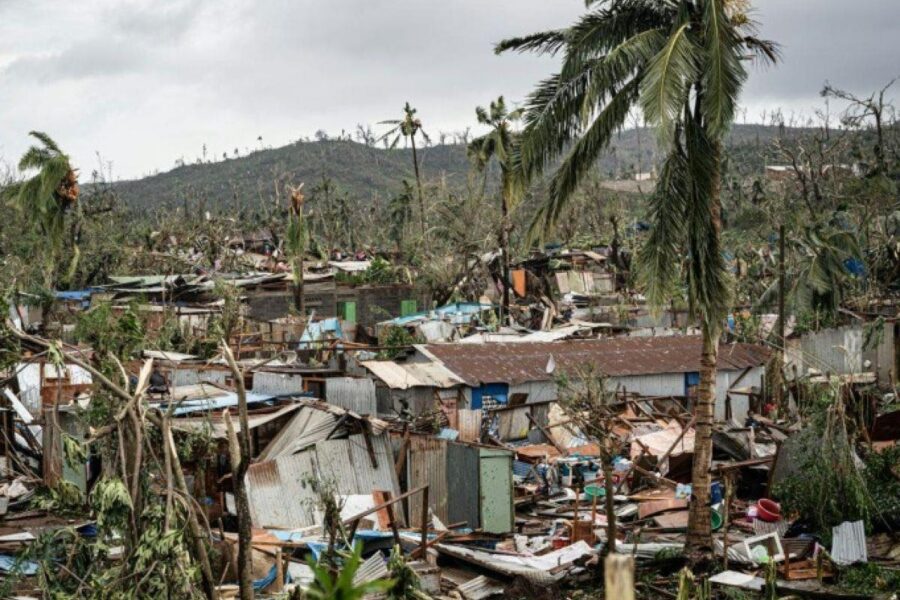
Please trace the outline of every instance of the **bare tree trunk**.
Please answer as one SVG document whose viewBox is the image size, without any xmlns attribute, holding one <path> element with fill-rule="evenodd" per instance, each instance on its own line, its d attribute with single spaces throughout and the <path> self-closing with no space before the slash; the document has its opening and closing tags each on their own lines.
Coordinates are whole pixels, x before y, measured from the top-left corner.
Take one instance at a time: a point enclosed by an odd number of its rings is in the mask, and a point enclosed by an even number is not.
<svg viewBox="0 0 900 600">
<path fill-rule="evenodd" d="M 421 231 L 424 241 L 426 233 L 426 220 L 424 199 L 416 148 L 414 135 L 410 136 L 414 166 L 414 171 L 416 179 L 418 196 L 420 211 L 420 217 Z"/>
<path fill-rule="evenodd" d="M 603 462 L 602 466 L 604 474 L 605 502 L 605 511 L 607 522 L 607 542 L 606 549 L 607 553 L 611 554 L 616 552 L 616 543 L 617 527 L 614 500 L 614 496 L 615 490 L 613 482 L 613 469 L 611 457 L 603 457 Z"/>
<path fill-rule="evenodd" d="M 509 228 L 508 215 L 509 209 L 507 199 L 504 192 L 501 197 L 501 251 L 503 286 L 502 306 L 501 325 L 508 325 L 511 323 L 510 314 L 510 269 L 509 244 Z M 503 322 L 503 316 L 506 320 L 506 323 Z"/>
<path fill-rule="evenodd" d="M 238 406 L 240 425 L 240 434 L 236 435 L 230 418 L 226 411 L 226 424 L 228 431 L 230 453 L 238 524 L 238 573 L 241 600 L 253 600 L 254 596 L 252 570 L 252 535 L 249 502 L 245 485 L 245 478 L 250 462 L 250 446 L 247 403 L 242 371 L 238 367 L 228 345 L 223 339 L 222 344 L 223 353 L 234 377 L 238 396 Z"/>
<path fill-rule="evenodd" d="M 195 509 L 191 508 L 186 511 L 186 517 L 189 529 L 195 548 L 195 552 L 200 563 L 200 567 L 206 595 L 211 600 L 217 599 L 216 583 L 213 577 L 201 527 Z M 175 475 L 175 482 L 179 490 L 186 500 L 191 498 L 191 493 L 187 485 L 177 452 L 171 430 L 171 428 L 163 432 L 165 437 L 164 442 L 166 452 L 170 454 L 169 458 Z"/>
</svg>

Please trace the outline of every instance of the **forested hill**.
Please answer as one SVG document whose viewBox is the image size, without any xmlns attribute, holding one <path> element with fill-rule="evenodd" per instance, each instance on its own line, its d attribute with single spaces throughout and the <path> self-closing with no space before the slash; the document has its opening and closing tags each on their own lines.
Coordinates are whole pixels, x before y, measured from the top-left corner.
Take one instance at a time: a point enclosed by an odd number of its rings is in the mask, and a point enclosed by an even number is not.
<svg viewBox="0 0 900 600">
<path fill-rule="evenodd" d="M 276 183 L 306 183 L 308 189 L 326 176 L 351 197 L 363 201 L 378 196 L 385 197 L 398 193 L 403 179 L 413 180 L 411 151 L 407 149 L 390 150 L 349 141 L 325 140 L 310 142 L 298 142 L 283 147 L 258 150 L 244 156 L 180 166 L 168 171 L 136 180 L 117 182 L 116 187 L 123 201 L 130 206 L 159 207 L 178 205 L 188 199 L 193 203 L 199 198 L 205 199 L 209 206 L 245 205 L 271 200 Z M 625 177 L 639 170 L 648 170 L 659 158 L 652 131 L 630 129 L 619 134 L 600 164 L 600 173 Z M 464 184 L 470 164 L 463 144 L 432 145 L 418 151 L 424 178 L 432 181 L 441 176 L 452 186 Z M 759 168 L 770 142 L 779 132 L 778 128 L 755 125 L 736 125 L 730 135 L 728 145 L 734 149 L 746 167 Z"/>
</svg>

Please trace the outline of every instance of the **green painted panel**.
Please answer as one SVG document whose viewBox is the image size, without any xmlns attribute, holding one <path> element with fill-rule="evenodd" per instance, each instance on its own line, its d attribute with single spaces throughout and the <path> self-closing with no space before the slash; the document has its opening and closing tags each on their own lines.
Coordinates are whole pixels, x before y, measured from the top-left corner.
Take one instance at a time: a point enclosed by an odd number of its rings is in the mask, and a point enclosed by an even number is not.
<svg viewBox="0 0 900 600">
<path fill-rule="evenodd" d="M 357 322 L 357 303 L 354 301 L 347 301 L 342 303 L 341 314 L 344 321 L 350 322 L 354 323 Z"/>
<path fill-rule="evenodd" d="M 401 300 L 401 317 L 409 316 L 417 312 L 417 304 L 415 299 L 409 300 Z"/>
<path fill-rule="evenodd" d="M 489 449 L 481 449 L 479 465 L 481 520 L 482 529 L 487 532 L 496 533 L 508 533 L 514 530 L 514 521 L 512 467 L 512 455 L 509 451 Z"/>
</svg>

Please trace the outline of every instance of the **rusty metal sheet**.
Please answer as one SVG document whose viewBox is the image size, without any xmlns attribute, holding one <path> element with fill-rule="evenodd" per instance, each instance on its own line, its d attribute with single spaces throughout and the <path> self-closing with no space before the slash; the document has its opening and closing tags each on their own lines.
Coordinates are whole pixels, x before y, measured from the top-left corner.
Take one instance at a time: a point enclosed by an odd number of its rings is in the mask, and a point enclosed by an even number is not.
<svg viewBox="0 0 900 600">
<path fill-rule="evenodd" d="M 431 344 L 419 347 L 428 356 L 439 362 L 469 385 L 474 387 L 487 383 L 506 383 L 513 385 L 533 381 L 551 381 L 561 373 L 573 372 L 591 365 L 608 376 L 621 376 L 694 372 L 700 371 L 701 336 L 667 336 L 658 337 L 621 338 L 600 340 L 571 340 L 554 342 L 471 344 Z M 734 370 L 763 365 L 771 353 L 764 346 L 749 344 L 727 344 L 720 347 L 718 365 L 720 369 Z M 548 373 L 548 363 L 556 366 Z"/>
<path fill-rule="evenodd" d="M 429 506 L 433 513 L 444 523 L 449 523 L 448 499 L 447 440 L 427 436 L 415 435 L 410 437 L 407 465 L 408 487 L 412 489 L 424 485 L 429 485 Z M 420 497 L 413 497 L 408 501 L 410 522 L 413 526 L 419 526 L 422 520 L 421 501 Z"/>
<path fill-rule="evenodd" d="M 457 413 L 459 436 L 459 440 L 463 442 L 480 442 L 483 414 L 480 409 L 465 409 L 459 408 Z"/>
<path fill-rule="evenodd" d="M 413 387 L 432 387 L 446 389 L 465 383 L 439 363 L 428 362 L 420 363 L 400 363 L 392 361 L 365 361 L 360 364 L 391 388 L 404 390 Z"/>
<path fill-rule="evenodd" d="M 272 528 L 293 529 L 311 526 L 315 524 L 314 508 L 315 504 L 315 496 L 308 482 L 310 477 L 315 477 L 314 456 L 310 451 L 300 454 L 285 456 L 269 461 L 252 464 L 249 469 L 245 478 L 253 527 L 261 528 Z"/>
</svg>

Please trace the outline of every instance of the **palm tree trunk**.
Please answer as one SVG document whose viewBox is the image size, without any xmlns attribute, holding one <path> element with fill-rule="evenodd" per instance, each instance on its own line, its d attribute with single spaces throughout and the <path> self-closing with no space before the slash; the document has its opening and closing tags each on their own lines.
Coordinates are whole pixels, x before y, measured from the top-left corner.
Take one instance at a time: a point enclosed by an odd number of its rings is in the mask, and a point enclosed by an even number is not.
<svg viewBox="0 0 900 600">
<path fill-rule="evenodd" d="M 710 494 L 712 449 L 712 429 L 715 417 L 717 360 L 720 323 L 715 317 L 701 319 L 702 349 L 700 371 L 700 381 L 694 413 L 696 418 L 694 455 L 692 469 L 692 488 L 686 545 L 686 554 L 693 559 L 698 559 L 712 550 Z M 721 234 L 721 206 L 720 201 L 721 181 L 720 160 L 721 154 L 719 141 L 711 142 L 715 166 L 710 189 L 710 207 L 713 230 L 712 235 L 719 239 Z"/>
<path fill-rule="evenodd" d="M 703 323 L 702 328 L 702 347 L 700 381 L 694 413 L 696 417 L 694 452 L 692 474 L 692 494 L 690 506 L 686 549 L 689 555 L 701 555 L 711 548 L 710 482 L 710 469 L 712 457 L 712 431 L 716 394 L 715 387 L 718 346 L 718 327 Z"/>
<path fill-rule="evenodd" d="M 501 325 L 508 325 L 510 321 L 510 270 L 509 247 L 508 208 L 506 193 L 501 193 L 501 231 L 500 235 L 503 287 Z M 508 322 L 504 323 L 504 317 Z"/>
<path fill-rule="evenodd" d="M 305 300 L 303 274 L 303 256 L 294 259 L 293 271 L 294 283 L 293 289 L 294 293 L 294 307 L 301 317 L 305 319 Z"/>
<path fill-rule="evenodd" d="M 424 241 L 426 233 L 426 228 L 425 207 L 421 180 L 414 135 L 410 136 L 412 151 L 414 166 L 414 172 L 416 177 L 418 197 L 420 212 L 420 217 L 421 231 Z"/>
</svg>

